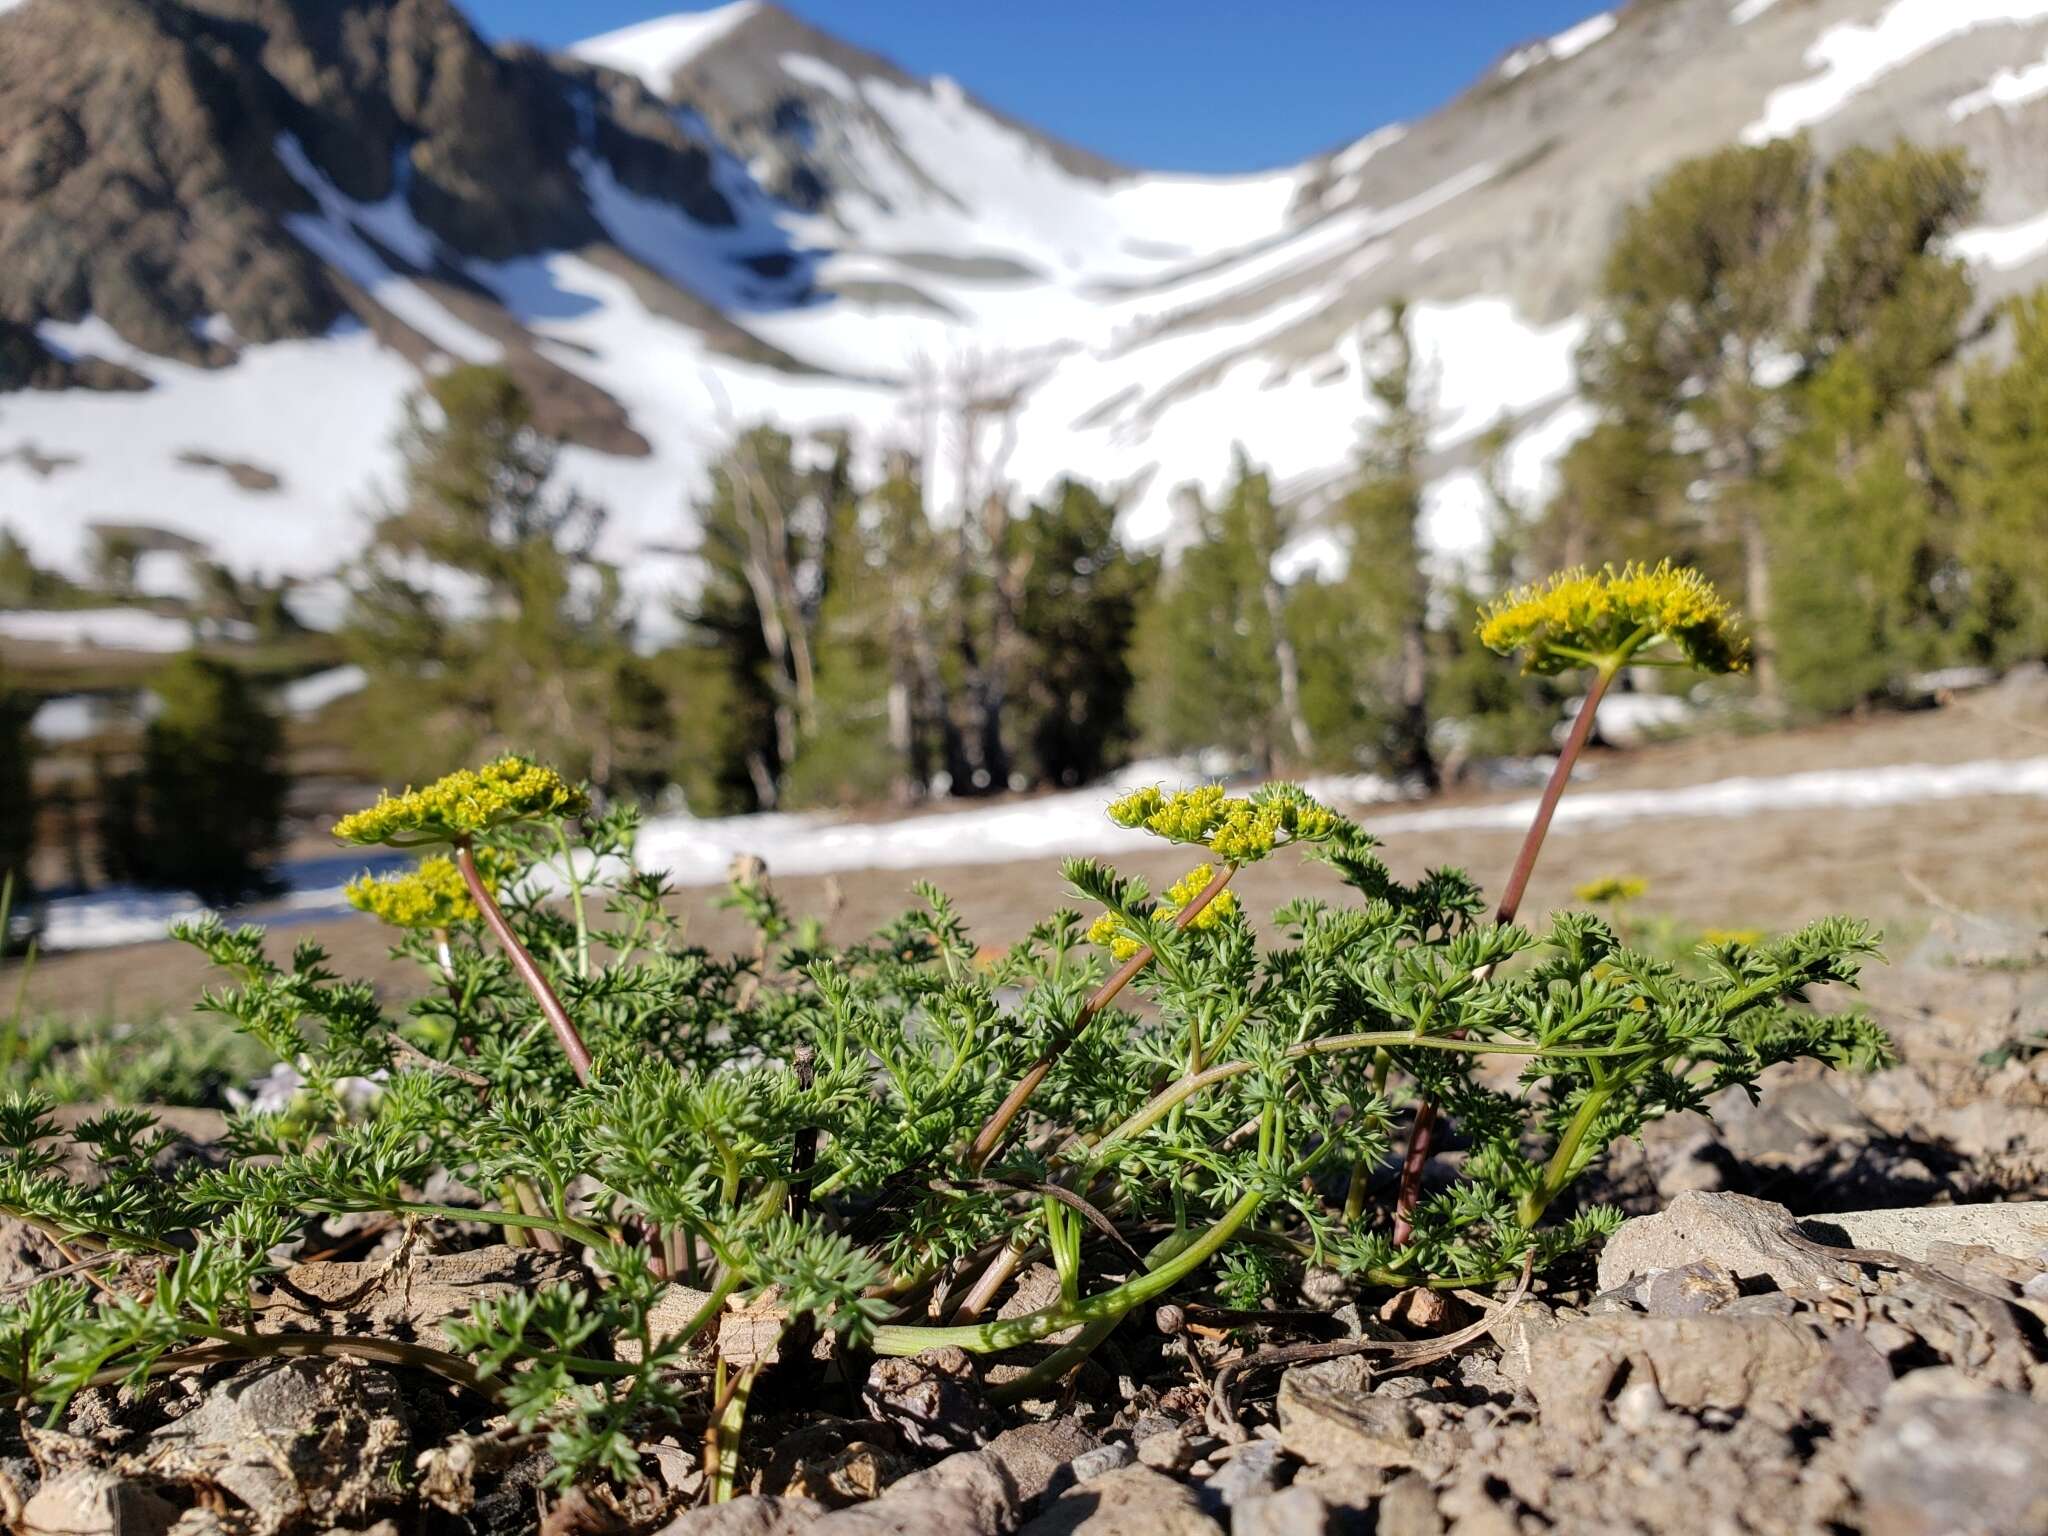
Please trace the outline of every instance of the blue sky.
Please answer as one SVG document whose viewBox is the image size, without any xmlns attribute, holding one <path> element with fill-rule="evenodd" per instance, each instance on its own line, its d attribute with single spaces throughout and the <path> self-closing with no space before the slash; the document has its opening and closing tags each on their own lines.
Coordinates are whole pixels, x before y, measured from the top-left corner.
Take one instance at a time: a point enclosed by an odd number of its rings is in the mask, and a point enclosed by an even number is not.
<svg viewBox="0 0 2048 1536">
<path fill-rule="evenodd" d="M 887 56 L 917 74 L 948 73 L 1001 109 L 1074 142 L 1136 167 L 1225 173 L 1285 164 L 1394 120 L 1415 117 L 1459 91 L 1511 45 L 1551 34 L 1599 9 L 1599 0 L 1284 0 L 1266 4 L 1205 0 L 782 0 L 786 7 L 828 32 Z M 469 0 L 471 13 L 487 34 L 555 45 L 697 5 L 648 0 Z"/>
</svg>

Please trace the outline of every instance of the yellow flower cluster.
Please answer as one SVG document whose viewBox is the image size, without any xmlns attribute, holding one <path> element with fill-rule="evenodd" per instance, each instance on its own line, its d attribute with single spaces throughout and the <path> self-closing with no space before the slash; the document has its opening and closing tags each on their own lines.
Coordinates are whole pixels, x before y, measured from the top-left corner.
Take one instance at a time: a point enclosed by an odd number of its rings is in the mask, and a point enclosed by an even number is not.
<svg viewBox="0 0 2048 1536">
<path fill-rule="evenodd" d="M 1172 885 L 1154 909 L 1154 916 L 1171 921 L 1210 884 L 1214 874 L 1211 864 L 1203 863 L 1191 870 Z M 1088 931 L 1089 941 L 1108 948 L 1117 961 L 1127 960 L 1142 947 L 1140 941 L 1126 930 L 1118 914 L 1106 912 L 1097 918 Z M 1191 929 L 1202 930 L 1213 928 L 1239 907 L 1235 891 L 1225 890 L 1212 899 L 1188 924 Z"/>
<path fill-rule="evenodd" d="M 443 854 L 426 857 L 409 871 L 380 877 L 366 872 L 348 884 L 344 894 L 352 906 L 391 926 L 406 929 L 440 929 L 475 920 L 480 915 L 453 857 Z M 477 851 L 478 871 L 488 892 L 495 894 L 501 883 L 517 872 L 518 860 L 508 853 L 488 848 Z"/>
<path fill-rule="evenodd" d="M 1701 937 L 1704 943 L 1719 945 L 1731 944 L 1744 947 L 1754 946 L 1762 941 L 1763 935 L 1761 930 L 1753 928 L 1730 929 L 1710 927 L 1704 930 Z"/>
<path fill-rule="evenodd" d="M 1712 584 L 1696 570 L 1663 562 L 1652 568 L 1630 562 L 1617 571 L 1611 564 L 1594 574 L 1577 567 L 1507 594 L 1483 612 L 1477 634 L 1483 644 L 1502 655 L 1523 652 L 1527 671 L 1555 673 L 1609 659 L 1621 660 L 1650 645 L 1668 641 L 1691 665 L 1714 674 L 1743 670 L 1749 663 L 1749 645 L 1731 611 Z"/>
<path fill-rule="evenodd" d="M 1109 819 L 1121 826 L 1149 831 L 1173 842 L 1205 845 L 1220 858 L 1239 865 L 1262 859 L 1283 842 L 1320 841 L 1332 835 L 1341 824 L 1338 816 L 1297 789 L 1277 785 L 1252 798 L 1228 796 L 1221 785 L 1213 784 L 1170 794 L 1152 785 L 1115 800 L 1108 808 Z"/>
<path fill-rule="evenodd" d="M 426 787 L 394 797 L 382 795 L 375 806 L 343 818 L 332 829 L 336 838 L 354 844 L 427 845 L 483 832 L 510 822 L 539 817 L 574 817 L 588 809 L 588 797 L 553 770 L 517 756 L 506 756 L 478 770 L 459 770 Z"/>
<path fill-rule="evenodd" d="M 1576 887 L 1575 895 L 1578 900 L 1590 904 L 1632 901 L 1644 895 L 1648 888 L 1648 881 L 1632 876 L 1604 876 Z"/>
</svg>

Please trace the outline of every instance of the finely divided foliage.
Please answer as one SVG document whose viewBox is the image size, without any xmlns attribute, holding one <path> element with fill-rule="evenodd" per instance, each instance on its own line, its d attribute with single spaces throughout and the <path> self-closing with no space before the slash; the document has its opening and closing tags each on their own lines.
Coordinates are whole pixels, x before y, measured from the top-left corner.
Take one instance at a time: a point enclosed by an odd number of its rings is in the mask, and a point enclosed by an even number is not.
<svg viewBox="0 0 2048 1536">
<path fill-rule="evenodd" d="M 729 1452 L 759 1353 L 733 1354 L 721 1324 L 737 1306 L 852 1352 L 906 1355 L 944 1344 L 990 1354 L 1080 1329 L 1010 1390 L 1020 1395 L 1069 1370 L 1133 1310 L 1178 1288 L 1253 1307 L 1318 1265 L 1372 1287 L 1485 1285 L 1550 1262 L 1612 1228 L 1609 1212 L 1554 1209 L 1611 1142 L 1792 1057 L 1865 1068 L 1887 1060 L 1887 1040 L 1861 1013 L 1810 1011 L 1813 988 L 1854 979 L 1875 938 L 1862 923 L 1830 918 L 1782 939 L 1709 945 L 1686 971 L 1626 948 L 1597 916 L 1566 912 L 1533 929 L 1490 919 L 1479 887 L 1457 870 L 1397 881 L 1365 830 L 1297 789 L 1138 791 L 1110 814 L 1208 857 L 1164 896 L 1092 859 L 1066 866 L 1079 908 L 1055 911 L 1006 954 L 987 960 L 938 891 L 872 937 L 834 948 L 751 877 L 732 896 L 761 933 L 754 955 L 720 958 L 686 942 L 661 875 L 635 867 L 633 811 L 598 811 L 548 771 L 513 758 L 380 806 L 342 825 L 358 841 L 473 843 L 490 882 L 468 888 L 431 863 L 408 885 L 364 889 L 428 979 L 420 997 L 395 1015 L 305 943 L 280 965 L 257 932 L 202 920 L 182 932 L 230 977 L 200 1006 L 263 1043 L 303 1079 L 288 1107 L 237 1116 L 224 1164 L 163 1169 L 168 1139 L 142 1113 L 118 1112 L 61 1132 L 45 1105 L 17 1096 L 0 1105 L 0 1208 L 48 1234 L 105 1289 L 50 1279 L 0 1309 L 0 1383 L 57 1414 L 83 1387 L 281 1349 L 363 1356 L 432 1372 L 492 1401 L 519 1429 L 547 1432 L 560 1479 L 633 1477 L 651 1435 L 712 1424 L 713 1489 L 729 1487 Z M 480 1305 L 435 1344 L 254 1332 L 252 1299 L 278 1254 L 323 1214 L 495 1223 L 510 1240 L 581 1251 L 590 1278 Z M 1450 1186 L 1416 1201 L 1403 1235 L 1379 1189 L 1397 1127 L 1421 1104 L 1439 1105 L 1470 1145 Z M 1261 932 L 1225 886 L 1240 866 L 1294 849 L 1334 871 L 1350 900 L 1295 899 Z M 1059 1299 L 1022 1315 L 983 1318 L 987 1290 L 1038 1253 L 1057 1271 Z M 587 1076 L 565 1054 L 541 990 L 571 1017 L 592 1058 Z M 537 990 L 489 922 L 499 914 L 545 978 Z M 779 1369 L 815 1370 L 808 1345 Z"/>
</svg>

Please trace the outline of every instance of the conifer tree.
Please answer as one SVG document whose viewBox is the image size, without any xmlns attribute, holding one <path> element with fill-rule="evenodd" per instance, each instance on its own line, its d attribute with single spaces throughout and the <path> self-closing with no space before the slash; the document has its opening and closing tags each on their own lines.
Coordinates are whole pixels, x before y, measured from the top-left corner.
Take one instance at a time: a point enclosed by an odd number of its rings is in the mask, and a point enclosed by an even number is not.
<svg viewBox="0 0 2048 1536">
<path fill-rule="evenodd" d="M 1755 676 L 1767 700 L 1776 694 L 1770 558 L 1761 484 L 1788 429 L 1778 372 L 1798 355 L 1801 288 L 1813 244 L 1812 154 L 1804 140 L 1781 140 L 1758 146 L 1734 146 L 1679 165 L 1626 213 L 1599 285 L 1605 312 L 1580 360 L 1584 386 L 1609 419 L 1630 429 L 1629 452 L 1668 447 L 1693 461 L 1683 482 L 1704 486 L 1707 538 L 1726 541 L 1736 553 L 1756 645 Z"/>
<path fill-rule="evenodd" d="M 1344 739 L 1351 761 L 1362 755 L 1389 774 L 1436 790 L 1442 779 L 1430 736 L 1432 645 L 1428 619 L 1430 593 L 1420 537 L 1424 482 L 1421 461 L 1427 446 L 1428 409 L 1405 304 L 1391 305 L 1382 332 L 1368 343 L 1368 390 L 1374 409 L 1360 450 L 1355 482 L 1333 512 L 1346 544 L 1346 567 L 1329 600 L 1316 605 L 1324 615 L 1301 633 L 1304 649 L 1313 647 L 1312 675 L 1344 679 L 1341 690 L 1319 687 L 1323 703 L 1313 728 L 1327 762 L 1338 760 L 1329 747 Z"/>
<path fill-rule="evenodd" d="M 0 880 L 11 876 L 17 909 L 28 893 L 29 863 L 34 844 L 33 741 L 29 728 L 35 701 L 12 687 L 5 671 L 0 669 Z M 0 954 L 6 951 L 6 934 L 0 931 Z"/>
<path fill-rule="evenodd" d="M 1263 772 L 1289 753 L 1313 747 L 1297 700 L 1288 700 L 1286 657 L 1292 657 L 1291 641 L 1276 618 L 1272 564 L 1283 541 L 1284 525 L 1267 475 L 1238 450 L 1231 482 L 1213 508 L 1191 490 L 1183 500 L 1193 536 L 1161 583 L 1159 595 L 1140 626 L 1138 643 L 1144 716 L 1148 733 L 1159 746 L 1173 752 L 1218 747 L 1247 756 Z"/>
<path fill-rule="evenodd" d="M 1033 776 L 1040 784 L 1075 785 L 1095 779 L 1120 762 L 1135 734 L 1132 704 L 1134 682 L 1129 653 L 1139 613 L 1157 577 L 1158 559 L 1126 550 L 1116 532 L 1118 506 L 1084 483 L 1065 477 L 1030 508 L 1013 533 L 1021 576 L 1017 626 L 1024 647 L 1028 742 Z"/>
<path fill-rule="evenodd" d="M 262 862 L 278 844 L 289 781 L 283 766 L 284 730 L 244 676 L 231 665 L 190 652 L 172 663 L 151 684 L 162 705 L 145 729 L 138 770 L 109 784 L 104 812 L 102 841 L 110 875 L 156 886 L 191 890 L 207 901 L 229 901 L 267 888 Z"/>
<path fill-rule="evenodd" d="M 694 510 L 703 570 L 698 590 L 685 615 L 730 670 L 732 699 L 743 714 L 730 730 L 730 749 L 739 752 L 754 809 L 779 805 L 787 776 L 807 741 L 819 731 L 817 631 L 834 557 L 829 543 L 852 493 L 849 450 L 844 442 L 822 444 L 827 460 L 820 468 L 800 465 L 796 440 L 772 427 L 756 426 L 740 433 L 712 471 L 709 493 Z"/>
<path fill-rule="evenodd" d="M 1973 659 L 2001 663 L 2048 653 L 2048 471 L 2048 287 L 2009 302 L 2002 315 L 2011 332 L 2011 356 L 2003 365 L 1982 361 L 1968 372 L 1945 433 L 1944 471 L 1952 480 L 1958 511 L 1957 552 L 1967 608 L 1967 641 Z"/>
<path fill-rule="evenodd" d="M 434 378 L 410 407 L 400 444 L 405 461 L 402 495 L 378 524 L 358 577 L 348 634 L 351 651 L 372 678 L 365 697 L 370 749 L 392 777 L 421 778 L 449 757 L 486 755 L 515 747 L 544 753 L 575 775 L 607 788 L 650 788 L 670 775 L 666 705 L 651 671 L 633 652 L 634 623 L 616 569 L 595 554 L 606 516 L 601 508 L 553 484 L 558 446 L 534 428 L 530 403 L 505 369 L 467 365 Z"/>
</svg>

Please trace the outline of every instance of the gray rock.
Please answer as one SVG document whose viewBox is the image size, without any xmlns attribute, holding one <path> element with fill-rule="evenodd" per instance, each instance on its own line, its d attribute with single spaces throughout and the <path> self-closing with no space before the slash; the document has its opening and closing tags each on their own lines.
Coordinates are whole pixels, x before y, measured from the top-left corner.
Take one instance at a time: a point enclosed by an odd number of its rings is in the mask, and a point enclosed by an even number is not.
<svg viewBox="0 0 2048 1536">
<path fill-rule="evenodd" d="M 1448 1454 L 1448 1446 L 1423 1440 L 1423 1424 L 1408 1400 L 1366 1395 L 1367 1368 L 1355 1357 L 1293 1367 L 1283 1374 L 1276 1406 L 1282 1446 L 1303 1461 L 1322 1464 L 1357 1463 L 1382 1467 L 1413 1467 L 1439 1461 Z"/>
<path fill-rule="evenodd" d="M 152 1433 L 143 1460 L 153 1474 L 167 1481 L 213 1484 L 247 1505 L 250 1525 L 259 1532 L 279 1530 L 309 1517 L 355 1515 L 395 1495 L 390 1468 L 411 1447 L 412 1423 L 403 1393 L 391 1373 L 351 1362 L 303 1359 L 252 1365 L 212 1387 L 194 1409 Z"/>
<path fill-rule="evenodd" d="M 861 1397 L 871 1416 L 895 1427 L 909 1446 L 926 1451 L 952 1451 L 980 1446 L 989 1439 L 989 1411 L 976 1383 L 972 1359 L 957 1347 L 926 1351 L 913 1358 L 879 1358 L 871 1366 Z"/>
<path fill-rule="evenodd" d="M 1740 1292 L 1735 1277 L 1728 1269 L 1715 1261 L 1702 1259 L 1652 1273 L 1645 1278 L 1642 1291 L 1645 1312 L 1658 1316 L 1687 1316 L 1722 1310 L 1740 1298 Z"/>
<path fill-rule="evenodd" d="M 1232 1536 L 1325 1536 L 1331 1529 L 1333 1513 L 1329 1504 L 1310 1488 L 1291 1488 L 1251 1497 L 1235 1507 L 1230 1527 Z"/>
<path fill-rule="evenodd" d="M 27 1502 L 20 1517 L 23 1536 L 162 1536 L 177 1518 L 178 1510 L 148 1488 L 101 1470 L 85 1470 L 68 1473 L 45 1482 Z"/>
<path fill-rule="evenodd" d="M 1097 1478 L 1066 1493 L 1023 1528 L 1021 1536 L 1222 1536 L 1222 1527 L 1201 1509 L 1197 1494 L 1186 1485 L 1146 1466 L 1130 1466 Z M 954 1531 L 953 1526 L 901 1527 L 906 1536 L 913 1530 Z"/>
<path fill-rule="evenodd" d="M 1888 1403 L 1861 1447 L 1851 1480 L 1863 1504 L 1864 1530 L 1871 1536 L 2016 1536 L 2048 1530 L 2048 1405 L 2010 1392 L 1992 1391 L 1964 1397 L 1907 1396 Z"/>
<path fill-rule="evenodd" d="M 1195 1461 L 1194 1449 L 1186 1433 L 1179 1428 L 1149 1436 L 1137 1442 L 1136 1457 L 1141 1464 L 1161 1471 L 1182 1471 Z"/>
<path fill-rule="evenodd" d="M 1095 1448 L 1073 1459 L 1066 1470 L 1069 1483 L 1082 1483 L 1132 1464 L 1135 1454 L 1131 1445 L 1124 1441 L 1114 1441 Z"/>
<path fill-rule="evenodd" d="M 689 1511 L 658 1530 L 654 1536 L 788 1536 L 810 1529 L 825 1512 L 825 1507 L 809 1499 L 745 1494 L 722 1504 Z"/>
<path fill-rule="evenodd" d="M 1605 1400 L 1620 1371 L 1646 1370 L 1667 1403 L 1690 1410 L 1744 1410 L 1780 1426 L 1795 1421 L 1805 1410 L 1818 1376 L 1831 1357 L 1822 1333 L 1791 1320 L 1706 1314 L 1692 1317 L 1608 1316 L 1584 1319 L 1534 1339 L 1527 1383 L 1547 1423 L 1569 1432 L 1594 1435 L 1603 1423 Z"/>
<path fill-rule="evenodd" d="M 873 1502 L 829 1513 L 805 1529 L 817 1536 L 897 1536 L 942 1531 L 965 1536 L 993 1536 L 1013 1530 L 1022 1516 L 1042 1499 L 1061 1470 L 1094 1446 L 1094 1439 L 1070 1420 L 1022 1427 L 1000 1434 L 982 1450 L 957 1453 L 928 1468 L 897 1481 Z"/>
<path fill-rule="evenodd" d="M 1598 1278 L 1602 1291 L 1615 1290 L 1642 1276 L 1704 1260 L 1719 1264 L 1740 1282 L 1766 1279 L 1782 1289 L 1823 1290 L 1842 1284 L 1843 1272 L 1835 1264 L 1794 1247 L 1783 1235 L 1793 1219 L 1784 1206 L 1731 1193 L 1699 1192 L 1680 1195 L 1665 1211 L 1625 1222 L 1607 1244 L 1599 1259 Z"/>
<path fill-rule="evenodd" d="M 1801 1218 L 1800 1228 L 1811 1240 L 1831 1245 L 1882 1250 L 1922 1262 L 1930 1256 L 1930 1245 L 1939 1242 L 1968 1246 L 1979 1245 L 2016 1258 L 2029 1258 L 2048 1243 L 2048 1200 L 2010 1203 L 1849 1212 Z"/>
<path fill-rule="evenodd" d="M 1222 1507 L 1234 1508 L 1247 1500 L 1271 1493 L 1279 1488 L 1283 1466 L 1283 1449 L 1277 1441 L 1255 1440 L 1247 1443 L 1221 1465 L 1206 1481 L 1205 1488 Z"/>
</svg>

